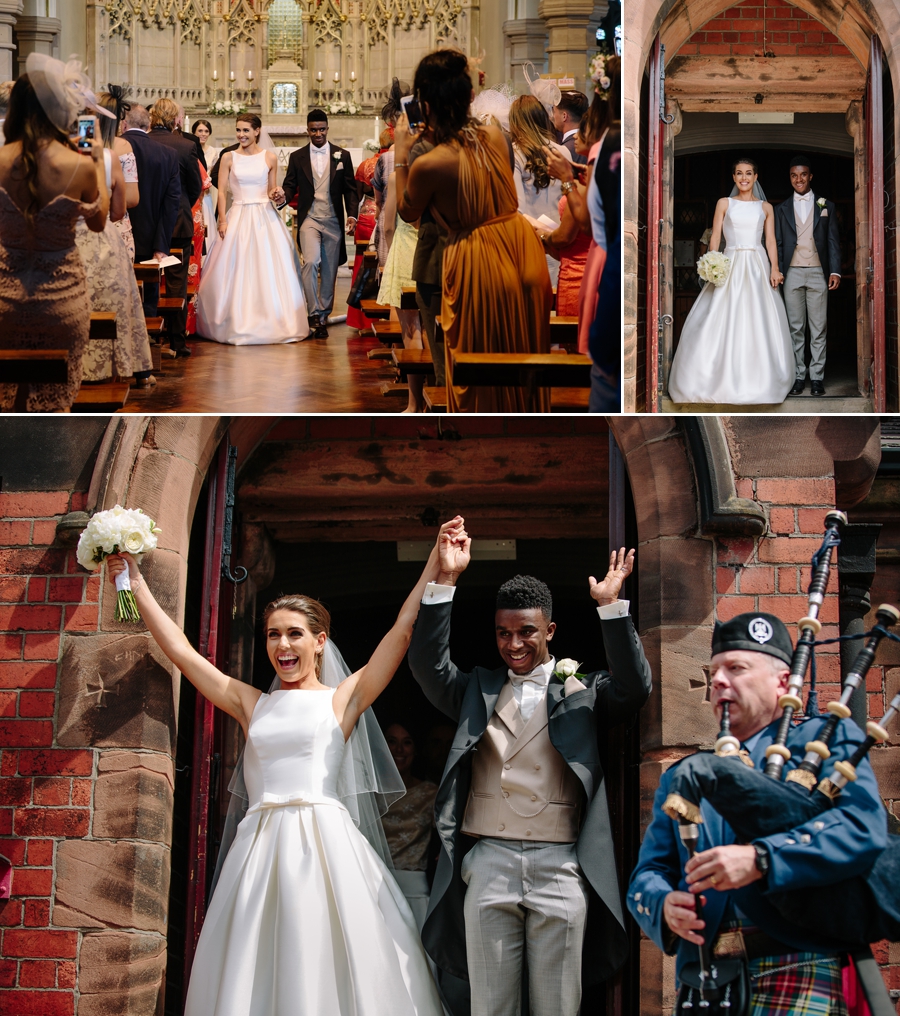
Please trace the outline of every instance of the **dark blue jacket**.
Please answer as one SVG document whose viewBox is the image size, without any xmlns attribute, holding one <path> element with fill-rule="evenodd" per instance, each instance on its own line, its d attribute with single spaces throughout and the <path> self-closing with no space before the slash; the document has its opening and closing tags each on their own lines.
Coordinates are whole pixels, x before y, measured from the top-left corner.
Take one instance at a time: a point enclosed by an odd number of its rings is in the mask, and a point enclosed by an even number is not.
<svg viewBox="0 0 900 1016">
<path fill-rule="evenodd" d="M 123 137 L 132 144 L 138 173 L 139 203 L 128 211 L 135 241 L 135 261 L 150 260 L 155 252 L 169 252 L 181 200 L 181 185 L 178 159 L 175 153 L 165 146 L 158 144 L 140 129 L 126 130 Z"/>
<path fill-rule="evenodd" d="M 766 898 L 767 891 L 822 886 L 867 872 L 887 844 L 887 817 L 872 769 L 867 759 L 858 768 L 858 780 L 845 788 L 836 806 L 803 825 L 756 841 L 766 845 L 771 859 L 768 877 L 731 892 L 705 891 L 704 936 L 710 943 L 718 932 L 729 897 L 756 927 L 798 951 L 838 951 L 839 947 L 785 921 Z M 678 952 L 677 967 L 697 960 L 697 946 L 672 935 L 663 919 L 664 897 L 673 889 L 688 891 L 683 870 L 689 856 L 678 835 L 677 823 L 662 812 L 674 767 L 663 774 L 654 800 L 652 821 L 643 839 L 637 866 L 631 877 L 626 900 L 627 908 L 645 933 L 666 953 Z M 703 802 L 699 851 L 736 842 L 734 832 L 707 802 Z M 852 720 L 841 720 L 830 748 L 833 756 L 824 763 L 822 775 L 831 775 L 834 760 L 849 758 L 865 736 Z M 802 762 L 806 743 L 815 738 L 826 718 L 809 719 L 793 728 L 786 744 L 793 754 L 785 766 L 785 773 Z M 778 724 L 777 720 L 764 730 L 750 754 L 757 768 L 765 768 L 765 750 L 774 740 Z"/>
</svg>

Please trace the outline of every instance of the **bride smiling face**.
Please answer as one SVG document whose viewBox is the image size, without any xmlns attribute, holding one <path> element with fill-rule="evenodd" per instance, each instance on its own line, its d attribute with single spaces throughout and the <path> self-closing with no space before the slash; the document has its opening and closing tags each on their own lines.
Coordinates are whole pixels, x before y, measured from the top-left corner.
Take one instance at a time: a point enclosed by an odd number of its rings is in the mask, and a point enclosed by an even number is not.
<svg viewBox="0 0 900 1016">
<path fill-rule="evenodd" d="M 266 625 L 266 644 L 269 660 L 282 683 L 282 688 L 297 687 L 305 682 L 317 680 L 317 660 L 324 648 L 326 637 L 325 632 L 313 633 L 308 616 L 298 611 L 284 609 L 271 612 Z"/>
<path fill-rule="evenodd" d="M 261 123 L 258 118 L 254 116 L 249 120 L 239 119 L 236 123 L 236 139 L 242 150 L 250 148 L 257 144 L 261 133 Z"/>
<path fill-rule="evenodd" d="M 733 169 L 733 179 L 738 191 L 738 196 L 744 199 L 752 199 L 753 195 L 753 189 L 758 177 L 757 167 L 754 163 L 747 161 L 739 161 L 734 164 Z"/>
</svg>

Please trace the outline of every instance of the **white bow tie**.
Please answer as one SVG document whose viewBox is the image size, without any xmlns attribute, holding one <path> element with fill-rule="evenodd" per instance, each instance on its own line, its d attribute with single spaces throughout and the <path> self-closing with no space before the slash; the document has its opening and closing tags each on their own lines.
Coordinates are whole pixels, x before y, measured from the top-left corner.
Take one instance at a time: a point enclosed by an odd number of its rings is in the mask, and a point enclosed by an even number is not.
<svg viewBox="0 0 900 1016">
<path fill-rule="evenodd" d="M 812 192 L 808 192 L 802 195 L 795 193 L 795 201 L 807 201 L 812 199 Z"/>
<path fill-rule="evenodd" d="M 523 684 L 528 682 L 540 685 L 547 683 L 547 677 L 544 672 L 544 665 L 539 665 L 530 672 L 523 675 L 515 674 L 512 670 L 508 670 L 508 676 L 513 684 Z"/>
</svg>

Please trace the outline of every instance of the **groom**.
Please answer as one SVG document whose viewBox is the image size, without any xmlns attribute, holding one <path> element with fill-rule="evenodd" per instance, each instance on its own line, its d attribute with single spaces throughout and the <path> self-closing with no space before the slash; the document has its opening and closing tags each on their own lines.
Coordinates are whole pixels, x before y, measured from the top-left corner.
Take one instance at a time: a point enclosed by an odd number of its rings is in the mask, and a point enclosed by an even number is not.
<svg viewBox="0 0 900 1016">
<path fill-rule="evenodd" d="M 333 308 L 335 283 L 339 266 L 348 260 L 345 241 L 344 204 L 347 212 L 346 233 L 354 233 L 358 208 L 358 192 L 349 152 L 327 142 L 328 122 L 325 111 L 314 109 L 307 114 L 310 144 L 291 154 L 281 193 L 275 192 L 278 200 L 289 203 L 297 196 L 298 243 L 303 259 L 301 279 L 314 338 L 328 338 L 327 321 Z"/>
<path fill-rule="evenodd" d="M 450 620 L 456 581 L 470 563 L 470 542 L 461 526 L 441 538 L 439 580 L 427 586 L 408 653 L 411 671 L 430 701 L 458 725 L 435 803 L 435 817 L 441 849 L 422 938 L 440 971 L 443 990 L 469 980 L 472 1016 L 517 1016 L 523 969 L 527 964 L 530 1011 L 534 1016 L 577 1016 L 581 1002 L 582 973 L 589 984 L 609 978 L 622 966 L 628 951 L 615 864 L 604 776 L 599 760 L 598 732 L 634 717 L 650 694 L 651 675 L 625 601 L 617 596 L 632 567 L 634 552 L 613 554 L 609 572 L 601 582 L 590 578 L 590 593 L 599 606 L 600 630 L 611 670 L 564 676 L 569 660 L 557 664 L 548 647 L 555 633 L 550 589 L 535 577 L 517 576 L 499 588 L 494 619 L 496 642 L 504 666 L 461 672 L 449 659 Z M 466 1012 L 465 999 L 452 1001 L 455 1016 Z"/>
<path fill-rule="evenodd" d="M 795 383 L 789 394 L 800 395 L 805 387 L 806 369 L 804 356 L 805 330 L 808 321 L 810 332 L 810 365 L 811 393 L 816 396 L 826 395 L 823 380 L 826 351 L 827 292 L 837 289 L 840 283 L 841 256 L 837 221 L 834 203 L 816 195 L 811 191 L 812 174 L 807 156 L 796 156 L 790 162 L 790 178 L 794 195 L 775 208 L 775 229 L 779 268 L 784 276 L 783 293 L 795 358 Z"/>
</svg>

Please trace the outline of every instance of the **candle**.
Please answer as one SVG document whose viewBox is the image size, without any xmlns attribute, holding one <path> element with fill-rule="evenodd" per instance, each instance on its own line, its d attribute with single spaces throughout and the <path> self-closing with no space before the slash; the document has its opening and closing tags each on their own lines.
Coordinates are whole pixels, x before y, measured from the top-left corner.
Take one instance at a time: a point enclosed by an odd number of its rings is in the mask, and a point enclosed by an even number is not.
<svg viewBox="0 0 900 1016">
<path fill-rule="evenodd" d="M 351 83 L 356 81 L 356 76 L 355 71 L 351 71 L 350 76 Z"/>
<path fill-rule="evenodd" d="M 321 82 L 323 79 L 323 73 L 321 70 L 317 73 L 316 77 L 317 81 Z"/>
<path fill-rule="evenodd" d="M 340 78 L 340 74 L 336 71 L 334 74 L 334 81 L 336 85 L 339 82 Z"/>
<path fill-rule="evenodd" d="M 218 80 L 218 71 L 214 69 L 212 75 L 213 82 Z"/>
<path fill-rule="evenodd" d="M 229 75 L 229 77 L 230 81 L 234 82 L 236 78 L 235 72 L 231 71 Z"/>
<path fill-rule="evenodd" d="M 374 132 L 373 136 L 376 140 L 380 140 L 380 122 L 379 117 L 376 116 L 374 119 Z"/>
<path fill-rule="evenodd" d="M 248 70 L 247 73 L 247 78 L 248 82 L 252 82 L 253 78 L 253 74 L 252 70 Z"/>
</svg>

